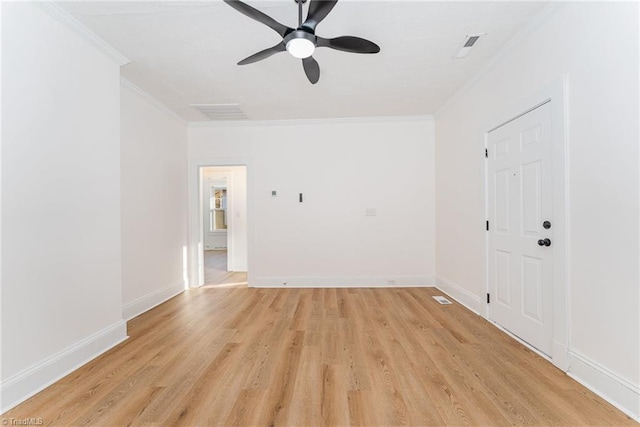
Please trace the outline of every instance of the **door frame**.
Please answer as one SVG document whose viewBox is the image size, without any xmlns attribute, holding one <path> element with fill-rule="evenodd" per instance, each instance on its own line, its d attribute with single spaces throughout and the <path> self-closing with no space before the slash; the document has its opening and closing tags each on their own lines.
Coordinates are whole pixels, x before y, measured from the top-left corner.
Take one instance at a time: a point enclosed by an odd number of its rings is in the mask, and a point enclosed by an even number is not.
<svg viewBox="0 0 640 427">
<path fill-rule="evenodd" d="M 233 159 L 229 158 L 193 164 L 189 164 L 188 181 L 188 196 L 189 216 L 188 239 L 188 281 L 190 289 L 204 286 L 204 241 L 203 210 L 202 201 L 203 197 L 202 172 L 204 168 L 213 167 L 223 168 L 225 167 L 242 166 L 246 168 L 246 215 L 247 237 L 247 282 L 250 287 L 252 283 L 253 249 L 253 232 L 252 217 L 253 213 L 252 180 L 252 168 L 250 159 Z"/>
<path fill-rule="evenodd" d="M 567 353 L 569 346 L 570 302 L 569 298 L 570 282 L 568 263 L 570 258 L 569 245 L 570 228 L 569 217 L 569 157 L 568 110 L 569 76 L 564 74 L 561 78 L 512 106 L 500 108 L 484 126 L 484 149 L 488 148 L 489 132 L 510 122 L 544 104 L 550 101 L 551 111 L 551 121 L 553 188 L 554 251 L 553 255 L 552 340 L 551 362 L 565 372 L 568 368 Z M 489 274 L 489 232 L 485 236 L 485 288 L 488 295 L 490 291 Z M 488 161 L 484 160 L 485 221 L 489 219 L 488 180 Z M 485 306 L 483 316 L 501 329 L 505 329 L 490 319 L 490 304 L 485 302 Z M 527 345 L 537 353 L 541 353 Z"/>
</svg>

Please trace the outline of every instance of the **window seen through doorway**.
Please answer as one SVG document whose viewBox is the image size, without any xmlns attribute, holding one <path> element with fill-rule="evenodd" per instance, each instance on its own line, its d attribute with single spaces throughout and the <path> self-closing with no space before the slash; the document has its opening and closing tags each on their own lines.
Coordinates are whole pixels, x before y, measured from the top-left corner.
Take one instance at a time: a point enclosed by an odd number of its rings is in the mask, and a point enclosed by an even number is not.
<svg viewBox="0 0 640 427">
<path fill-rule="evenodd" d="M 226 214 L 227 206 L 227 192 L 226 188 L 212 186 L 210 194 L 210 206 L 209 225 L 210 231 L 223 230 L 227 230 L 227 218 Z"/>
</svg>

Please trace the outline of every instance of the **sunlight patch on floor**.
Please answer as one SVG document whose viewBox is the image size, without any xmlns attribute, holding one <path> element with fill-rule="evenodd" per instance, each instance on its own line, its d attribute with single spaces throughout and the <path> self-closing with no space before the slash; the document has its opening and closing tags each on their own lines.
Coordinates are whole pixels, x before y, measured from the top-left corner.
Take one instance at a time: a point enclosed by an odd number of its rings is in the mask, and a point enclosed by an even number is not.
<svg viewBox="0 0 640 427">
<path fill-rule="evenodd" d="M 203 285 L 202 288 L 234 288 L 247 287 L 249 283 L 245 282 L 239 282 L 237 283 L 214 284 L 207 284 Z"/>
</svg>

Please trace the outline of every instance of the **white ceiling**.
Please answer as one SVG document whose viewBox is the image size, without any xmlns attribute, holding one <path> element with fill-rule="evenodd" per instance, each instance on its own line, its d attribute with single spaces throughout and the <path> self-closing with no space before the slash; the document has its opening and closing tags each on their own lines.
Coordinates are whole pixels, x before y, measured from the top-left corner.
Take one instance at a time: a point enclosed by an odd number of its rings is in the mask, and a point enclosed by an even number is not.
<svg viewBox="0 0 640 427">
<path fill-rule="evenodd" d="M 317 35 L 329 38 L 347 34 L 362 37 L 381 45 L 381 53 L 373 55 L 361 55 L 320 48 L 314 54 L 321 68 L 320 81 L 314 86 L 307 81 L 300 61 L 283 52 L 258 63 L 242 66 L 235 65 L 243 58 L 277 43 L 282 39 L 273 30 L 241 14 L 219 0 L 170 2 L 164 1 L 129 2 L 109 1 L 59 2 L 61 6 L 130 60 L 121 70 L 121 75 L 147 92 L 188 121 L 208 120 L 203 114 L 192 108 L 190 104 L 238 104 L 249 118 L 255 120 L 417 115 L 432 114 L 485 64 L 512 37 L 545 6 L 546 2 L 369 1 L 363 0 L 341 0 L 316 30 Z M 285 25 L 296 27 L 297 7 L 293 0 L 268 1 L 248 0 L 250 4 Z M 453 58 L 465 41 L 466 34 L 485 33 L 465 60 Z"/>
</svg>

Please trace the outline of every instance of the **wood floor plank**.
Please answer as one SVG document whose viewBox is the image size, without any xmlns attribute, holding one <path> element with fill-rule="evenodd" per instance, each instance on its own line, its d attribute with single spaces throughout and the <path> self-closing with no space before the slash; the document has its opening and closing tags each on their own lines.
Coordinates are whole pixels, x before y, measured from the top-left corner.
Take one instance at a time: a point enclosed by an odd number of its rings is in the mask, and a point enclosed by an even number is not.
<svg viewBox="0 0 640 427">
<path fill-rule="evenodd" d="M 321 424 L 325 426 L 342 426 L 345 420 L 349 419 L 349 409 L 347 396 L 346 373 L 342 372 L 344 367 L 341 365 L 331 365 L 323 364 L 321 371 L 322 382 L 321 387 L 321 406 L 320 410 L 321 418 Z"/>
<path fill-rule="evenodd" d="M 383 310 L 378 309 L 370 310 L 370 306 L 364 302 L 360 305 L 363 312 L 357 317 L 362 320 L 357 330 L 364 332 L 363 341 L 363 351 L 367 358 L 367 365 L 372 377 L 372 381 L 378 384 L 377 388 L 385 414 L 382 424 L 393 425 L 403 425 L 410 424 L 410 415 L 404 398 L 400 390 L 397 378 L 397 373 L 391 369 L 391 357 L 382 345 L 376 329 L 389 327 L 386 318 L 382 315 Z M 374 290 L 364 289 L 361 295 L 373 301 L 380 290 Z"/>
<path fill-rule="evenodd" d="M 298 374 L 295 380 L 293 392 L 296 397 L 291 403 L 285 425 L 294 426 L 314 426 L 321 425 L 321 393 L 317 392 L 322 388 L 322 370 L 321 355 L 317 348 L 313 346 L 303 345 L 300 355 L 300 363 L 298 369 Z"/>
<path fill-rule="evenodd" d="M 267 390 L 268 395 L 261 408 L 261 419 L 265 421 L 267 425 L 283 425 L 288 416 L 293 398 L 294 394 L 296 376 L 299 368 L 300 358 L 304 340 L 304 331 L 299 331 L 289 332 L 288 330 L 285 334 L 285 338 L 278 349 L 279 358 L 274 364 L 273 374 Z"/>
<path fill-rule="evenodd" d="M 254 389 L 242 389 L 232 408 L 230 413 L 224 423 L 225 426 L 255 426 L 264 424 L 260 418 L 259 412 L 255 410 L 256 406 L 256 402 L 261 402 L 265 401 L 267 393 L 266 390 L 252 388 Z"/>
<path fill-rule="evenodd" d="M 187 394 L 191 391 L 198 378 L 203 375 L 209 361 L 216 357 L 223 347 L 229 343 L 235 334 L 234 330 L 224 330 L 220 333 L 194 343 L 193 348 L 188 352 L 181 351 L 181 355 L 165 364 L 151 383 L 160 390 L 145 405 L 139 413 L 134 414 L 132 420 L 133 424 L 150 423 L 154 421 L 167 419 L 175 402 L 186 399 Z"/>
<path fill-rule="evenodd" d="M 240 345 L 236 343 L 227 343 L 211 362 L 208 365 L 202 375 L 198 378 L 189 392 L 184 398 L 179 400 L 173 405 L 173 409 L 165 422 L 172 425 L 195 425 L 199 423 L 206 423 L 211 415 L 225 409 L 211 406 L 211 401 L 215 399 L 216 395 L 220 393 L 228 393 L 228 391 L 222 386 L 230 375 L 230 368 L 239 358 L 240 351 L 239 349 Z"/>
<path fill-rule="evenodd" d="M 45 425 L 166 426 L 267 426 L 534 425 L 588 425 L 609 426 L 638 425 L 629 418 L 537 355 L 480 317 L 456 303 L 442 306 L 430 297 L 442 293 L 433 288 L 347 289 L 259 289 L 211 286 L 189 290 L 127 323 L 129 339 L 3 415 L 3 419 L 43 418 Z"/>
</svg>

